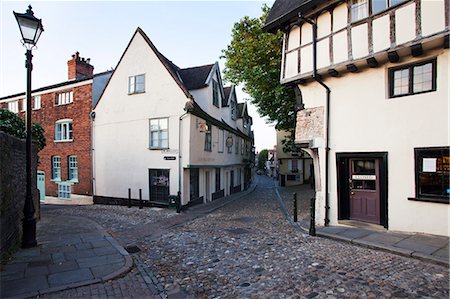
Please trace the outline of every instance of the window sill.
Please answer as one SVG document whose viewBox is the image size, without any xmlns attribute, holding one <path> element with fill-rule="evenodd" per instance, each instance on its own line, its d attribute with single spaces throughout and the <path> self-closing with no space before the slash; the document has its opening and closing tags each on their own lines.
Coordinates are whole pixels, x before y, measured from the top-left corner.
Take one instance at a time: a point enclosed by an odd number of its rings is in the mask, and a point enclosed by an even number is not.
<svg viewBox="0 0 450 299">
<path fill-rule="evenodd" d="M 146 92 L 144 91 L 138 91 L 134 92 L 129 92 L 128 95 L 142 94 Z"/>
<path fill-rule="evenodd" d="M 54 143 L 60 143 L 73 142 L 73 139 L 69 139 L 65 140 L 54 140 Z"/>
<path fill-rule="evenodd" d="M 414 197 L 409 197 L 408 200 L 415 201 L 427 202 L 436 203 L 449 204 L 449 198 L 441 198 L 423 197 L 418 198 Z"/>
<path fill-rule="evenodd" d="M 166 148 L 159 147 L 149 147 L 148 150 L 168 150 L 171 148 L 165 147 Z"/>
<path fill-rule="evenodd" d="M 72 179 L 67 181 L 69 183 L 75 184 L 78 183 L 78 179 Z"/>
<path fill-rule="evenodd" d="M 61 182 L 61 179 L 52 179 L 49 181 L 57 183 Z"/>
<path fill-rule="evenodd" d="M 68 103 L 56 104 L 55 102 L 55 106 L 54 104 L 55 107 L 68 105 L 73 103 L 74 102 L 70 102 Z"/>
</svg>

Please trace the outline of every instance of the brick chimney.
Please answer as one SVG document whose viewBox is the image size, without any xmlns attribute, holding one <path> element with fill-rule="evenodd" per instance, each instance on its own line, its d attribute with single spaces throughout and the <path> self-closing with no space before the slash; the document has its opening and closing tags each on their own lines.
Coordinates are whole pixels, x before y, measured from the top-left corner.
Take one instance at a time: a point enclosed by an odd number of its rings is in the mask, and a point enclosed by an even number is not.
<svg viewBox="0 0 450 299">
<path fill-rule="evenodd" d="M 90 58 L 86 59 L 79 56 L 79 52 L 77 51 L 73 56 L 72 54 L 72 59 L 67 62 L 68 68 L 68 79 L 70 80 L 77 79 L 81 79 L 83 78 L 92 76 L 93 74 L 94 67 L 90 64 Z"/>
</svg>

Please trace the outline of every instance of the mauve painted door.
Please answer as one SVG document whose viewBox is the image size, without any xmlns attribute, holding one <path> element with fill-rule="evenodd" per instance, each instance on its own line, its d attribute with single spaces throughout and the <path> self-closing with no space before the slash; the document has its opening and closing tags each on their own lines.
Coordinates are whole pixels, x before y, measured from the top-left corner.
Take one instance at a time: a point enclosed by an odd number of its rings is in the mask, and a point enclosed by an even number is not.
<svg viewBox="0 0 450 299">
<path fill-rule="evenodd" d="M 350 159 L 350 180 L 349 178 L 350 186 L 350 219 L 372 223 L 376 224 L 380 224 L 380 190 L 379 167 L 379 159 L 363 159 L 359 158 L 357 159 Z"/>
</svg>

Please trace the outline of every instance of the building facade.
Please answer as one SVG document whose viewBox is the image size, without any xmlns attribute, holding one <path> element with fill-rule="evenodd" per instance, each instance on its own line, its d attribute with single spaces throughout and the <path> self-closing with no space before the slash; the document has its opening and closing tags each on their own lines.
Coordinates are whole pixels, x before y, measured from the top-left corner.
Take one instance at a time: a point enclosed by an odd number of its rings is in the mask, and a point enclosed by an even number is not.
<svg viewBox="0 0 450 299">
<path fill-rule="evenodd" d="M 317 193 L 316 220 L 318 224 L 337 224 L 350 220 L 379 225 L 391 230 L 449 235 L 449 115 L 449 0 L 428 1 L 424 0 L 379 1 L 363 0 L 341 1 L 298 1 L 276 0 L 266 22 L 266 31 L 282 30 L 284 34 L 281 82 L 295 86 L 299 90 L 296 135 L 296 142 L 313 157 Z"/>
<path fill-rule="evenodd" d="M 131 39 L 94 110 L 95 114 L 93 136 L 94 178 L 94 202 L 123 204 L 128 197 L 128 191 L 133 199 L 139 198 L 139 191 L 146 204 L 167 205 L 169 195 L 176 195 L 180 192 L 182 205 L 190 205 L 210 201 L 243 190 L 251 179 L 250 166 L 253 144 L 253 133 L 251 129 L 251 118 L 246 111 L 246 106 L 239 108 L 234 87 L 224 88 L 217 63 L 198 67 L 181 69 L 161 54 L 142 30 L 138 28 Z"/>
<path fill-rule="evenodd" d="M 280 187 L 281 186 L 290 186 L 311 183 L 312 177 L 312 159 L 306 152 L 301 150 L 289 151 L 285 151 L 284 147 L 283 140 L 290 137 L 289 135 L 290 133 L 285 131 L 277 130 L 276 133 L 277 141 L 276 152 L 279 175 L 279 179 L 278 177 Z"/>
<path fill-rule="evenodd" d="M 77 51 L 67 63 L 68 67 L 68 81 L 37 89 L 32 91 L 32 121 L 41 124 L 45 131 L 46 145 L 39 153 L 38 178 L 38 185 L 41 195 L 41 200 L 45 200 L 45 195 L 55 197 L 61 200 L 75 201 L 80 204 L 89 200 L 86 196 L 92 196 L 91 139 L 91 121 L 90 116 L 92 109 L 93 101 L 97 100 L 111 73 L 109 72 L 93 75 L 94 68 L 88 59 L 81 58 Z M 25 120 L 26 108 L 25 92 L 0 98 L 0 107 L 19 114 Z"/>
</svg>

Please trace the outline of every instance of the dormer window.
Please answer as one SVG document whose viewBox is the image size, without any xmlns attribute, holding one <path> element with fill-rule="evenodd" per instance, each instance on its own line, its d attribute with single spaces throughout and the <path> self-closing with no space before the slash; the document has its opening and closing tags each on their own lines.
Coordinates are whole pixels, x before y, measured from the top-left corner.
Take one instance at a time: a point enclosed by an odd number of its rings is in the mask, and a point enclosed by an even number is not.
<svg viewBox="0 0 450 299">
<path fill-rule="evenodd" d="M 234 120 L 238 119 L 237 118 L 237 112 L 236 101 L 235 103 L 234 98 L 232 98 L 230 102 L 231 115 L 231 119 Z"/>
<path fill-rule="evenodd" d="M 214 106 L 219 107 L 219 91 L 218 84 L 213 78 L 212 82 L 213 96 L 213 104 Z"/>
<path fill-rule="evenodd" d="M 130 76 L 129 79 L 128 93 L 131 94 L 140 93 L 144 93 L 145 91 L 145 74 L 139 74 L 141 75 Z"/>
</svg>

